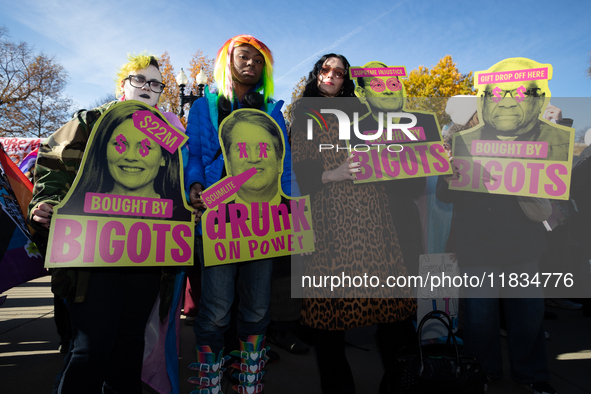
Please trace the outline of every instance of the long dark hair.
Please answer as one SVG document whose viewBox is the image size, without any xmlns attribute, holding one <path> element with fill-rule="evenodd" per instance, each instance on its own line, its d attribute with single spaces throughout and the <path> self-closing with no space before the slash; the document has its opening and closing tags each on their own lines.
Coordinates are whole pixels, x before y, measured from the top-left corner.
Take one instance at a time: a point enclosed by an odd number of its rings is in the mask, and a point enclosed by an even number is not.
<svg viewBox="0 0 591 394">
<path fill-rule="evenodd" d="M 319 90 L 317 84 L 317 77 L 325 62 L 330 58 L 337 58 L 341 60 L 345 67 L 345 75 L 342 89 L 336 97 L 355 97 L 354 91 L 355 87 L 354 82 L 351 80 L 349 75 L 350 65 L 347 59 L 343 55 L 331 53 L 322 56 L 315 64 L 312 70 L 309 74 L 303 94 L 303 97 L 321 97 L 323 96 Z"/>
<path fill-rule="evenodd" d="M 67 214 L 73 214 L 75 209 L 77 214 L 83 214 L 84 197 L 87 192 L 108 193 L 114 188 L 114 180 L 106 164 L 106 154 L 108 144 L 116 128 L 125 121 L 132 118 L 135 111 L 148 110 L 161 120 L 166 121 L 159 111 L 152 107 L 134 102 L 125 102 L 116 104 L 106 112 L 100 120 L 100 127 L 94 131 L 95 135 L 92 143 L 85 152 L 86 160 L 84 167 L 80 169 L 82 176 L 67 203 L 60 211 Z M 178 152 L 172 154 L 165 149 L 161 149 L 162 155 L 165 161 L 165 165 L 161 167 L 154 181 L 154 190 L 163 199 L 173 199 L 173 219 L 178 208 L 189 213 L 184 207 L 181 194 L 180 179 L 180 164 Z"/>
</svg>

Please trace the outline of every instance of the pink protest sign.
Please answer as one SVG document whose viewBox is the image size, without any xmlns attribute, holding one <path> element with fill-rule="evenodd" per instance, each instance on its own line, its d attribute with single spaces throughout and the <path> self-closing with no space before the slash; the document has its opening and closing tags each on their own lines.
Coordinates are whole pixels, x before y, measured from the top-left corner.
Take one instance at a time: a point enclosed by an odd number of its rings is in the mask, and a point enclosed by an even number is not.
<svg viewBox="0 0 591 394">
<path fill-rule="evenodd" d="M 569 188 L 570 176 L 568 165 L 560 163 L 545 161 L 528 161 L 524 159 L 489 158 L 464 158 L 454 157 L 454 163 L 458 169 L 460 179 L 450 182 L 450 188 L 479 192 L 520 195 L 545 198 L 563 199 Z"/>
<path fill-rule="evenodd" d="M 480 84 L 510 82 L 528 81 L 535 80 L 545 80 L 549 79 L 549 72 L 547 67 L 542 68 L 535 68 L 522 70 L 506 71 L 486 73 L 482 73 L 478 75 L 478 84 Z"/>
<path fill-rule="evenodd" d="M 142 217 L 146 216 L 151 217 L 168 218 L 172 217 L 173 201 L 169 199 L 149 198 L 136 196 L 116 195 L 97 193 L 86 193 L 84 207 L 84 212 L 91 214 L 128 215 Z"/>
<path fill-rule="evenodd" d="M 548 142 L 542 141 L 498 141 L 474 140 L 472 143 L 472 155 L 479 156 L 521 157 L 526 158 L 546 158 L 548 151 Z"/>
<path fill-rule="evenodd" d="M 201 197 L 209 209 L 216 207 L 217 205 L 238 192 L 241 186 L 257 173 L 257 168 L 252 168 L 237 176 L 227 178 L 203 192 Z"/>
<path fill-rule="evenodd" d="M 172 154 L 185 143 L 185 136 L 155 116 L 151 111 L 146 110 L 144 111 L 138 111 L 133 114 L 134 127 L 141 131 L 156 142 L 163 148 Z"/>
<path fill-rule="evenodd" d="M 390 67 L 374 68 L 352 67 L 351 70 L 351 78 L 368 77 L 386 77 L 390 76 L 407 77 L 405 67 Z"/>
</svg>

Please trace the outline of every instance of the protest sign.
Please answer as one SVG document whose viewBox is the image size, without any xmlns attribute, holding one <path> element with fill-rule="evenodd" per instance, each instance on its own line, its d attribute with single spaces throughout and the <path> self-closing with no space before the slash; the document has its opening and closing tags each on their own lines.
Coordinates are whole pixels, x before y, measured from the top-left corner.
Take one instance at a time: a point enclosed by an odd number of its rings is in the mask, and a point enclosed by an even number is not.
<svg viewBox="0 0 591 394">
<path fill-rule="evenodd" d="M 488 193 L 568 200 L 569 194 L 575 132 L 572 128 L 556 124 L 543 119 L 543 114 L 549 102 L 551 93 L 547 83 L 552 77 L 553 70 L 551 64 L 542 64 L 526 58 L 510 58 L 497 63 L 487 70 L 475 73 L 475 83 L 478 88 L 477 107 L 479 122 L 477 126 L 454 135 L 453 142 L 454 163 L 459 169 L 460 179 L 450 182 L 450 189 Z"/>
<path fill-rule="evenodd" d="M 14 163 L 20 166 L 20 162 L 30 153 L 35 150 L 39 147 L 42 140 L 41 138 L 25 138 L 5 137 L 0 138 L 0 142 L 3 146 L 6 153 Z"/>
<path fill-rule="evenodd" d="M 184 197 L 182 160 L 180 148 L 186 141 L 188 137 L 173 127 L 158 110 L 136 101 L 125 101 L 114 105 L 102 115 L 93 128 L 82 162 L 80 170 L 72 187 L 62 203 L 55 207 L 50 229 L 45 267 L 164 266 L 193 265 L 194 219 Z"/>
<path fill-rule="evenodd" d="M 223 154 L 227 176 L 204 191 L 201 197 L 208 208 L 202 218 L 205 266 L 209 266 L 261 259 L 313 251 L 314 245 L 309 197 L 287 197 L 281 189 L 281 177 L 285 152 L 283 134 L 278 124 L 268 115 L 262 111 L 251 109 L 242 109 L 232 112 L 220 125 L 220 144 Z"/>
<path fill-rule="evenodd" d="M 354 126 L 361 136 L 356 132 L 348 142 L 348 146 L 355 151 L 356 159 L 360 164 L 361 172 L 357 174 L 355 183 L 362 183 L 438 175 L 450 174 L 451 170 L 437 118 L 433 113 L 422 111 L 411 111 L 406 108 L 406 93 L 404 85 L 399 78 L 407 76 L 405 66 L 388 66 L 380 62 L 370 62 L 362 67 L 350 67 L 350 77 L 358 82 L 354 93 L 367 107 L 368 112 L 356 121 Z"/>
</svg>

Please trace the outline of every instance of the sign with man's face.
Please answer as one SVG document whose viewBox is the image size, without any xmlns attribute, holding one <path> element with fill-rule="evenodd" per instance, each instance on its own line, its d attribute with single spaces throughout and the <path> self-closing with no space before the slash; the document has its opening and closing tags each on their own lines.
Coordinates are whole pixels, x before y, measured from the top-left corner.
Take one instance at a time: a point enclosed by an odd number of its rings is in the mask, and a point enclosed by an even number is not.
<svg viewBox="0 0 591 394">
<path fill-rule="evenodd" d="M 227 176 L 204 191 L 201 197 L 208 208 L 202 217 L 204 248 L 204 260 L 206 266 L 234 263 L 313 251 L 314 247 L 310 205 L 308 197 L 291 198 L 285 195 L 281 188 L 281 178 L 285 153 L 285 143 L 282 130 L 272 118 L 262 111 L 253 109 L 241 109 L 232 112 L 221 124 L 219 138 Z"/>
<path fill-rule="evenodd" d="M 174 128 L 158 110 L 141 102 L 131 100 L 115 104 L 106 111 L 95 124 L 86 147 L 80 169 L 74 183 L 62 203 L 55 207 L 50 229 L 46 262 L 48 268 L 74 267 L 157 266 L 184 266 L 193 264 L 194 218 L 185 200 L 181 148 L 188 138 L 185 134 Z"/>
<path fill-rule="evenodd" d="M 454 135 L 453 144 L 453 159 L 460 172 L 460 179 L 449 184 L 452 189 L 489 193 L 561 199 L 568 199 L 575 130 L 543 120 L 543 113 L 550 101 L 548 82 L 552 77 L 553 70 L 551 64 L 542 64 L 526 58 L 510 58 L 493 65 L 490 69 L 475 73 L 475 84 L 478 88 L 477 102 L 479 125 Z"/>
<path fill-rule="evenodd" d="M 498 135 L 509 136 L 522 134 L 531 129 L 541 114 L 544 102 L 544 97 L 536 83 L 532 82 L 519 82 L 509 83 L 505 86 L 499 87 L 503 84 L 494 84 L 486 86 L 487 95 L 482 100 L 482 117 L 485 124 L 489 124 L 496 130 Z M 522 100 L 518 101 L 520 98 L 520 94 L 523 95 Z"/>
<path fill-rule="evenodd" d="M 418 111 L 410 111 L 406 109 L 406 90 L 400 78 L 407 77 L 406 67 L 402 66 L 388 66 L 383 63 L 374 61 L 366 64 L 362 67 L 350 67 L 350 77 L 358 82 L 354 94 L 367 106 L 368 112 L 359 118 L 357 123 L 352 125 L 369 138 L 363 139 L 353 136 L 347 143 L 349 149 L 355 152 L 355 161 L 359 161 L 361 172 L 357 173 L 355 183 L 362 183 L 449 174 L 451 170 L 436 116 L 432 112 Z M 371 139 L 377 134 L 381 136 L 376 139 Z M 391 139 L 387 136 L 391 131 Z"/>
</svg>

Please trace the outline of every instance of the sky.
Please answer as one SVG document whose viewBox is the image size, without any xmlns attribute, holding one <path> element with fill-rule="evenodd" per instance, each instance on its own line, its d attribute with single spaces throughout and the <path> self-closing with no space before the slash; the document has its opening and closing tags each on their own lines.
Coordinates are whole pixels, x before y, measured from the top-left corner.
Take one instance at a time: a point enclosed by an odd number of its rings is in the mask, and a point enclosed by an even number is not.
<svg viewBox="0 0 591 394">
<path fill-rule="evenodd" d="M 147 51 L 156 55 L 168 52 L 176 74 L 182 68 L 188 69 L 191 57 L 198 49 L 213 58 L 227 39 L 239 34 L 250 34 L 261 40 L 272 50 L 275 61 L 275 98 L 290 102 L 293 87 L 301 77 L 307 75 L 313 65 L 324 53 L 342 53 L 354 67 L 371 61 L 380 61 L 392 66 L 406 66 L 408 72 L 420 65 L 431 67 L 447 54 L 451 55 L 460 72 L 481 71 L 508 57 L 525 57 L 554 66 L 550 88 L 554 97 L 585 97 L 562 111 L 563 115 L 575 119 L 575 129 L 591 125 L 591 80 L 587 73 L 590 63 L 591 39 L 589 22 L 591 0 L 538 1 L 518 0 L 493 2 L 420 0 L 408 1 L 291 1 L 282 0 L 250 2 L 223 0 L 167 1 L 127 1 L 19 0 L 0 0 L 0 24 L 8 28 L 11 41 L 32 44 L 36 51 L 51 55 L 64 66 L 69 75 L 66 93 L 80 108 L 86 108 L 114 90 L 114 74 L 125 61 L 127 54 Z"/>
</svg>

